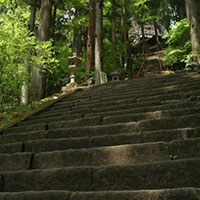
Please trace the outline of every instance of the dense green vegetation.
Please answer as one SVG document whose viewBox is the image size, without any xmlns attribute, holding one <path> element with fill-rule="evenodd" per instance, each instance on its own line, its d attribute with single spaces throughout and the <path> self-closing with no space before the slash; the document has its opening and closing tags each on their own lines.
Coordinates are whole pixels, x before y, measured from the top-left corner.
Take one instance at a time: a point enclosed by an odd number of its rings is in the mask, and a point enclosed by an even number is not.
<svg viewBox="0 0 200 200">
<path fill-rule="evenodd" d="M 74 51 L 83 61 L 77 74 L 77 82 L 81 83 L 88 79 L 90 76 L 94 76 L 94 72 L 97 68 L 94 57 L 99 53 L 94 48 L 99 42 L 101 50 L 100 54 L 100 70 L 104 71 L 109 75 L 112 71 L 117 70 L 121 72 L 124 79 L 132 78 L 137 71 L 143 59 L 143 53 L 147 50 L 145 46 L 145 36 L 143 31 L 146 24 L 151 25 L 151 29 L 157 34 L 165 32 L 166 45 L 162 45 L 166 47 L 165 54 L 166 65 L 171 66 L 175 63 L 184 63 L 189 66 L 198 62 L 199 52 L 198 47 L 195 47 L 195 40 L 190 38 L 190 31 L 196 31 L 191 28 L 190 24 L 194 24 L 198 21 L 191 21 L 198 16 L 189 4 L 194 3 L 199 4 L 194 0 L 189 3 L 178 0 L 93 0 L 71 0 L 71 1 L 57 0 L 0 0 L 0 111 L 3 116 L 10 111 L 29 108 L 32 100 L 34 106 L 36 101 L 44 97 L 60 91 L 62 86 L 69 82 L 68 58 Z M 95 3 L 101 5 L 101 10 L 99 10 L 99 16 L 93 15 L 95 20 L 91 21 L 92 12 L 96 9 Z M 102 29 L 95 31 L 93 22 L 99 27 L 103 24 Z M 97 23 L 102 11 L 102 22 Z M 187 20 L 186 7 L 189 13 Z M 139 46 L 139 51 L 135 51 Z M 194 18 L 191 17 L 194 12 Z M 24 104 L 28 104 L 27 108 Z"/>
<path fill-rule="evenodd" d="M 167 39 L 166 43 L 168 46 L 165 51 L 165 56 L 166 62 L 164 62 L 168 65 L 173 65 L 174 63 L 181 62 L 186 64 L 186 66 L 190 66 L 195 63 L 193 61 L 192 45 L 190 37 L 190 27 L 187 18 L 184 19 L 177 22 L 176 22 L 174 26 L 171 26 L 171 28 L 168 34 L 165 35 L 164 38 Z"/>
</svg>

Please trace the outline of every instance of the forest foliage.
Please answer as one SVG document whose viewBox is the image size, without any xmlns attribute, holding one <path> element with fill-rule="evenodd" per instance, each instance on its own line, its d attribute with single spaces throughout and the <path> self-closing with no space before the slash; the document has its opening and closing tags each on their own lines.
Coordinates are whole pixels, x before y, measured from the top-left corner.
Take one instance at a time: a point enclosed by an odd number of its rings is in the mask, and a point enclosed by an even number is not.
<svg viewBox="0 0 200 200">
<path fill-rule="evenodd" d="M 166 43 L 168 46 L 165 51 L 165 56 L 166 62 L 164 62 L 168 65 L 174 65 L 172 64 L 179 62 L 187 64 L 185 65 L 188 66 L 192 66 L 190 65 L 195 64 L 193 61 L 192 45 L 190 35 L 190 27 L 187 18 L 186 18 L 176 22 L 174 26 L 171 26 L 170 30 L 163 38 L 167 40 Z"/>
</svg>

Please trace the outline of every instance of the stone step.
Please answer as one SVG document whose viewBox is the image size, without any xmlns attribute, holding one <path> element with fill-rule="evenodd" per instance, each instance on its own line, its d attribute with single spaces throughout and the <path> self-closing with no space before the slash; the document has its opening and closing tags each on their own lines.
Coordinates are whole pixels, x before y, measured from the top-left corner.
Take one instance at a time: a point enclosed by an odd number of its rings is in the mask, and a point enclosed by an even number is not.
<svg viewBox="0 0 200 200">
<path fill-rule="evenodd" d="M 187 90 L 186 88 L 181 88 L 177 91 L 173 91 L 157 92 L 148 92 L 142 93 L 138 95 L 133 92 L 129 91 L 126 95 L 121 94 L 104 97 L 99 97 L 97 101 L 93 100 L 91 100 L 84 102 L 80 103 L 70 102 L 71 104 L 70 105 L 65 103 L 61 101 L 62 105 L 56 104 L 50 108 L 50 111 L 66 109 L 64 110 L 68 111 L 79 110 L 85 108 L 89 108 L 104 107 L 108 107 L 112 105 L 131 104 L 133 104 L 137 102 L 144 102 L 148 101 L 157 100 L 163 101 L 173 99 L 188 99 L 193 97 L 200 96 L 200 91 L 198 85 L 196 89 L 196 90 L 191 91 L 191 87 L 190 86 Z M 102 100 L 100 102 L 99 98 L 100 99 Z"/>
<path fill-rule="evenodd" d="M 163 91 L 167 89 L 172 89 L 170 88 L 178 89 L 181 87 L 187 87 L 190 85 L 197 86 L 200 81 L 199 80 L 200 75 L 196 75 L 192 78 L 188 78 L 185 76 L 181 77 L 180 76 L 178 80 L 177 77 L 173 75 L 171 76 L 164 77 L 166 76 L 164 76 L 160 78 L 156 76 L 156 81 L 152 81 L 150 80 L 155 78 L 137 79 L 136 79 L 128 81 L 120 81 L 116 83 L 111 83 L 98 86 L 93 86 L 88 89 L 84 89 L 84 90 L 74 94 L 72 94 L 63 99 L 63 101 L 69 102 L 70 101 L 84 101 L 87 99 L 89 99 L 94 96 L 102 96 L 115 94 L 127 92 L 131 90 L 133 92 L 145 90 L 148 91 L 152 90 L 154 91 L 158 90 Z M 170 77 L 174 79 L 170 81 Z M 144 84 L 147 82 L 149 84 Z M 113 93 L 109 93 L 109 91 L 111 92 Z"/>
<path fill-rule="evenodd" d="M 192 83 L 193 82 L 198 82 L 200 77 L 199 74 L 191 73 L 186 75 L 182 74 L 178 74 L 165 76 L 147 77 L 144 79 L 137 79 L 126 81 L 118 81 L 120 82 L 106 84 L 102 86 L 96 86 L 89 88 L 89 91 L 92 92 L 94 91 L 96 95 L 97 94 L 106 93 L 106 91 L 113 90 L 126 90 L 128 87 L 128 89 L 149 88 L 152 86 L 152 88 L 157 88 L 163 86 L 174 85 L 187 84 L 188 82 Z M 88 90 L 85 92 L 89 93 Z"/>
<path fill-rule="evenodd" d="M 24 170 L 28 170 L 30 169 L 32 165 L 32 161 L 33 155 L 30 153 L 17 153 L 13 154 L 0 154 L 0 163 L 1 163 L 0 167 L 0 171 L 15 171 Z"/>
<path fill-rule="evenodd" d="M 24 148 L 24 146 L 22 142 L 17 142 L 19 143 L 4 144 L 5 145 L 0 144 L 0 153 L 7 153 L 11 154 L 12 153 L 23 152 Z"/>
<path fill-rule="evenodd" d="M 177 160 L 162 162 L 158 162 L 143 164 L 120 166 L 94 167 L 81 167 L 61 168 L 42 170 L 35 170 L 11 172 L 0 172 L 0 189 L 4 192 L 13 192 L 34 191 L 57 190 L 84 191 L 126 190 L 155 189 L 161 189 L 185 187 L 193 187 L 200 188 L 200 159 L 188 159 L 186 160 Z"/>
<path fill-rule="evenodd" d="M 199 125 L 200 120 L 200 116 L 199 114 L 195 114 L 193 115 L 189 115 L 178 117 L 174 117 L 158 119 L 154 119 L 142 120 L 137 123 L 137 128 L 139 132 L 146 131 L 160 130 L 167 129 L 185 128 L 189 128 L 198 127 Z"/>
<path fill-rule="evenodd" d="M 88 114 L 96 112 L 103 112 L 108 111 L 125 109 L 141 107 L 149 106 L 153 106 L 166 104 L 175 103 L 179 103 L 189 101 L 187 102 L 195 101 L 199 101 L 199 98 L 196 93 L 198 92 L 200 97 L 200 90 L 196 91 L 186 93 L 182 92 L 178 93 L 161 95 L 154 96 L 150 96 L 146 98 L 142 98 L 136 99 L 132 98 L 128 99 L 123 102 L 123 100 L 119 100 L 112 98 L 111 102 L 107 103 L 100 103 L 88 106 L 89 105 L 82 105 L 71 108 L 71 110 L 66 109 L 62 108 L 63 109 L 57 109 L 49 110 L 48 113 L 57 115 L 62 112 L 81 115 Z M 116 102 L 117 103 L 112 103 L 112 101 Z"/>
<path fill-rule="evenodd" d="M 11 144 L 15 146 L 15 145 L 11 143 L 17 143 L 31 140 L 35 140 L 46 139 L 47 137 L 47 133 L 49 132 L 45 131 L 31 131 L 33 132 L 18 133 L 2 135 L 0 135 L 0 144 L 3 145 L 7 144 Z"/>
<path fill-rule="evenodd" d="M 18 126 L 22 126 L 30 124 L 34 124 L 47 123 L 52 122 L 65 120 L 67 121 L 76 119 L 81 118 L 81 116 L 77 114 L 72 115 L 63 113 L 61 114 L 60 112 L 60 116 L 57 116 L 53 114 L 49 114 L 48 116 L 48 114 L 42 117 L 39 115 L 35 115 L 30 117 L 25 120 L 20 122 L 19 124 L 18 122 Z"/>
<path fill-rule="evenodd" d="M 87 114 L 84 116 L 82 116 L 78 114 L 60 114 L 59 116 L 52 114 L 40 115 L 36 115 L 29 118 L 25 120 L 18 123 L 18 126 L 22 126 L 26 125 L 35 124 L 46 123 L 58 121 L 64 121 L 62 120 L 69 121 L 75 119 L 79 119 L 85 117 L 91 117 L 95 115 L 98 115 L 102 117 L 109 116 L 115 116 L 128 114 L 137 113 L 147 112 L 147 109 L 149 113 L 150 112 L 162 112 L 160 111 L 167 112 L 164 110 L 177 109 L 183 109 L 187 108 L 187 110 L 191 109 L 192 110 L 196 107 L 200 106 L 199 100 L 198 102 L 187 102 L 171 104 L 158 106 L 154 106 L 148 107 L 148 109 L 146 107 L 136 108 L 127 109 L 114 111 L 103 112 L 91 114 Z"/>
<path fill-rule="evenodd" d="M 84 137 L 76 137 L 72 138 L 67 135 L 68 138 L 52 139 L 48 139 L 28 141 L 24 141 L 24 152 L 31 152 L 36 153 L 52 151 L 58 150 L 63 151 L 61 150 L 73 149 L 90 148 L 97 147 L 121 145 L 145 143 L 150 142 L 157 142 L 161 141 L 165 142 L 169 142 L 173 140 L 183 140 L 195 138 L 200 138 L 200 128 L 189 128 L 185 129 L 163 130 L 149 132 L 135 133 L 125 134 L 105 135 L 101 135 L 101 131 L 98 136 Z"/>
<path fill-rule="evenodd" d="M 137 129 L 137 130 L 142 131 L 154 130 L 163 129 L 171 129 L 180 128 L 193 127 L 198 126 L 198 125 L 200 121 L 200 115 L 196 113 L 200 112 L 199 111 L 199 107 L 195 109 L 183 110 L 182 109 L 178 110 L 162 112 L 162 111 L 153 112 L 137 114 L 133 115 L 131 114 L 115 116 L 110 116 L 101 118 L 100 116 L 88 117 L 81 119 L 74 120 L 68 121 L 63 121 L 53 122 L 48 124 L 48 128 L 49 130 L 54 129 L 66 128 L 71 127 L 80 126 L 78 127 L 85 126 L 106 125 L 110 124 L 123 123 L 134 122 L 138 122 Z"/>
<path fill-rule="evenodd" d="M 100 106 L 96 108 L 84 107 L 84 105 L 81 109 L 80 107 L 75 109 L 72 111 L 66 110 L 68 109 L 54 110 L 48 111 L 48 112 L 44 114 L 40 114 L 39 117 L 43 118 L 46 117 L 53 116 L 53 115 L 58 117 L 59 116 L 63 113 L 64 115 L 64 113 L 70 115 L 68 114 L 76 115 L 74 114 L 78 114 L 81 116 L 90 115 L 94 113 L 105 112 L 120 110 L 137 108 L 140 107 L 141 107 L 160 106 L 166 104 L 166 102 L 160 102 L 162 101 L 156 100 L 152 100 L 154 101 L 150 101 L 132 104 L 126 104 L 110 106 L 106 107 L 102 107 Z M 169 104 L 174 103 L 172 104 L 176 103 L 176 104 L 180 102 L 181 103 L 186 102 L 181 100 L 177 101 L 176 102 L 172 100 L 167 102 Z"/>
<path fill-rule="evenodd" d="M 39 191 L 11 193 L 0 193 L 0 199 L 5 200 L 60 200 L 143 200 L 144 199 L 153 200 L 199 200 L 199 195 L 198 197 L 197 189 L 193 188 L 174 188 L 176 189 L 172 189 L 150 190 L 142 190 L 110 191 L 106 191 L 84 192 L 79 192 L 61 191 L 57 190 L 45 191 L 39 192 Z"/>
<path fill-rule="evenodd" d="M 102 91 L 100 94 L 93 94 L 88 93 L 88 96 L 90 96 L 90 98 L 84 99 L 81 98 L 81 99 L 72 100 L 67 97 L 61 101 L 54 104 L 54 106 L 58 107 L 67 106 L 65 107 L 70 107 L 76 105 L 89 105 L 92 100 L 92 104 L 98 103 L 102 102 L 102 99 L 107 98 L 119 96 L 121 96 L 122 99 L 124 95 L 125 96 L 130 96 L 130 94 L 134 95 L 133 97 L 139 98 L 142 97 L 148 96 L 147 93 L 153 95 L 163 94 L 167 94 L 177 92 L 181 92 L 183 87 L 185 92 L 186 90 L 187 92 L 191 91 L 191 87 L 194 90 L 199 90 L 199 87 L 197 83 L 195 82 L 193 83 L 187 83 L 183 85 L 171 85 L 167 87 L 151 88 L 144 89 L 134 88 L 128 88 L 125 90 L 119 91 L 118 89 L 116 90 L 111 89 L 113 90 L 109 94 L 107 90 L 105 94 L 106 95 L 102 95 Z"/>
<path fill-rule="evenodd" d="M 114 100 L 119 102 L 119 104 L 121 100 L 123 104 L 123 101 L 127 101 L 127 99 L 132 99 L 132 101 L 135 100 L 136 102 L 140 102 L 141 101 L 145 102 L 150 99 L 148 98 L 154 99 L 158 99 L 162 101 L 168 99 L 179 99 L 184 98 L 186 99 L 190 97 L 200 95 L 200 91 L 198 86 L 197 85 L 195 89 L 191 91 L 191 87 L 185 88 L 184 87 L 174 91 L 173 90 L 169 90 L 154 92 L 147 91 L 139 93 L 139 94 L 129 91 L 126 95 L 121 94 L 115 95 L 109 96 L 111 97 L 105 96 L 107 97 L 101 97 L 103 103 L 98 103 L 97 105 L 105 103 L 105 107 L 106 105 L 107 107 L 106 102 L 108 102 L 108 106 L 110 105 L 109 102 L 110 103 Z M 79 106 L 81 106 L 79 103 L 78 105 Z M 88 104 L 87 102 L 86 107 Z M 95 103 L 94 106 L 95 108 Z M 94 100 L 93 102 L 95 102 Z"/>
<path fill-rule="evenodd" d="M 132 103 L 132 104 L 136 102 L 143 102 L 155 99 L 160 99 L 161 101 L 168 100 L 168 102 L 171 98 L 171 100 L 176 99 L 193 98 L 198 95 L 200 95 L 200 90 L 195 91 L 191 91 L 191 87 L 188 88 L 189 91 L 186 94 L 184 88 L 184 93 L 182 92 L 177 93 L 177 92 L 174 94 L 170 94 L 171 91 L 168 91 L 161 95 L 157 95 L 152 97 L 149 93 L 145 93 L 145 96 L 149 98 L 145 99 L 144 97 L 144 93 L 142 97 L 141 95 L 136 99 L 134 94 L 129 93 L 129 96 L 119 96 L 119 97 L 118 101 L 116 98 L 118 98 L 115 96 L 111 97 L 107 97 L 101 100 L 106 102 L 99 102 L 99 98 L 97 102 L 95 101 L 89 101 L 89 100 L 82 105 L 83 104 L 79 104 L 73 103 L 72 105 L 64 104 L 60 107 L 55 105 L 54 107 L 48 109 L 50 109 L 47 113 L 53 115 L 56 110 L 59 112 L 65 112 L 63 111 L 70 113 L 71 110 L 78 110 L 80 113 L 80 110 L 85 110 L 86 113 L 91 111 L 92 108 L 103 106 L 104 107 L 109 106 L 114 104 L 119 105 L 125 103 Z M 47 115 L 47 114 L 43 112 L 42 111 L 40 115 Z M 113 100 L 115 100 L 114 102 L 113 104 Z M 64 103 L 63 101 L 60 102 Z M 182 90 L 181 88 L 180 92 Z"/>
<path fill-rule="evenodd" d="M 49 129 L 50 128 L 60 128 L 64 127 L 89 126 L 93 126 L 102 124 L 101 121 L 101 117 L 99 116 L 90 116 L 92 117 L 81 118 L 67 121 L 63 120 L 66 118 L 62 118 L 62 121 L 52 122 L 48 123 L 30 124 L 23 123 L 19 126 L 9 128 L 3 131 L 4 136 L 6 134 L 21 133 L 31 131 L 44 131 Z"/>
<path fill-rule="evenodd" d="M 123 133 L 132 133 L 137 132 L 137 123 L 133 122 L 131 123 L 127 123 L 106 125 L 92 126 L 88 126 L 76 127 L 68 128 L 50 129 L 48 131 L 48 138 L 61 138 L 78 137 L 82 137 L 87 136 L 91 137 L 92 136 L 107 135 L 111 135 Z"/>
<path fill-rule="evenodd" d="M 193 102 L 181 102 L 177 103 L 163 104 L 155 106 L 141 107 L 140 106 L 142 104 L 135 104 L 139 106 L 135 106 L 137 107 L 132 109 L 130 105 L 129 109 L 123 109 L 114 111 L 112 108 L 111 111 L 99 112 L 95 112 L 92 114 L 85 115 L 87 116 L 95 115 L 93 114 L 98 115 L 102 117 L 109 116 L 115 116 L 129 114 L 138 114 L 146 112 L 152 112 L 161 111 L 165 112 L 165 110 L 183 109 L 192 109 L 196 107 L 199 107 L 200 105 L 199 101 L 195 101 Z"/>
<path fill-rule="evenodd" d="M 106 94 L 106 91 L 109 92 L 113 91 L 113 94 L 117 93 L 117 91 L 121 93 L 129 91 L 136 91 L 134 92 L 141 91 L 160 90 L 165 90 L 169 88 L 167 87 L 172 87 L 173 84 L 173 88 L 187 87 L 189 85 L 198 85 L 200 81 L 199 82 L 199 77 L 198 75 L 197 79 L 193 79 L 189 78 L 190 79 L 185 78 L 181 79 L 175 79 L 171 81 L 169 80 L 171 79 L 163 79 L 165 78 L 160 79 L 157 77 L 155 78 L 159 80 L 157 80 L 154 82 L 149 81 L 148 79 L 146 80 L 144 79 L 127 81 L 123 82 L 124 81 L 119 82 L 115 85 L 111 85 L 110 82 L 107 86 L 111 87 L 110 88 L 102 87 L 98 90 L 94 87 L 95 88 L 90 88 L 90 94 L 88 90 L 88 92 L 92 97 L 97 95 L 98 96 L 105 96 Z M 108 93 L 107 93 L 108 96 L 110 94 Z"/>
<path fill-rule="evenodd" d="M 108 108 L 112 111 L 101 112 L 97 112 L 100 110 L 101 111 L 104 109 L 96 109 L 90 112 L 94 112 L 91 114 L 86 114 L 85 117 L 90 117 L 94 115 L 98 115 L 102 117 L 107 116 L 120 115 L 132 113 L 152 112 L 154 111 L 163 110 L 177 109 L 186 108 L 191 108 L 200 106 L 200 105 L 199 101 L 194 101 L 192 102 L 185 102 L 166 104 L 162 104 L 157 106 L 141 107 L 142 105 L 144 106 L 147 104 L 135 104 L 137 108 L 131 108 L 134 106 L 131 104 L 127 104 L 124 106 L 112 106 Z M 71 114 L 61 113 L 61 111 L 59 112 L 55 112 L 51 114 L 46 113 L 46 114 L 35 115 L 19 123 L 18 126 L 28 124 L 45 123 L 54 121 L 65 120 L 67 121 L 73 119 L 78 119 L 84 117 L 84 115 L 75 114 Z M 120 110 L 117 108 L 121 108 Z M 159 101 L 158 104 L 160 104 Z M 117 111 L 114 110 L 118 109 L 117 110 Z"/>
<path fill-rule="evenodd" d="M 129 90 L 128 88 L 124 91 L 110 91 L 110 95 L 109 93 L 104 95 L 100 93 L 101 94 L 98 94 L 91 96 L 91 100 L 95 101 L 96 100 L 101 99 L 105 101 L 106 100 L 111 100 L 115 97 L 120 99 L 121 96 L 122 100 L 124 97 L 128 97 L 130 96 L 134 98 L 140 98 L 150 96 L 155 96 L 159 94 L 170 94 L 179 92 L 183 91 L 183 87 L 184 89 L 184 91 L 187 92 L 191 91 L 191 89 L 195 91 L 195 90 L 199 90 L 198 83 L 199 85 L 200 81 L 199 80 L 197 84 L 196 82 L 192 84 L 191 83 L 189 84 L 180 86 L 179 84 L 176 86 L 171 86 L 155 88 L 151 88 L 143 89 L 144 88 L 138 89 L 140 88 L 134 90 L 130 88 Z M 77 104 L 79 104 L 78 102 Z"/>
<path fill-rule="evenodd" d="M 90 116 L 92 117 L 87 117 L 80 119 L 72 120 L 68 121 L 64 121 L 52 122 L 48 124 L 49 129 L 65 128 L 70 127 L 75 127 L 80 126 L 78 127 L 85 126 L 91 126 L 100 125 L 102 124 L 102 120 L 100 116 Z"/>
<path fill-rule="evenodd" d="M 27 125 L 23 126 L 16 126 L 9 128 L 8 128 L 3 131 L 3 135 L 10 134 L 21 133 L 31 131 L 36 131 L 34 132 L 40 131 L 44 131 L 48 129 L 47 124 L 45 123 L 42 123 L 38 124 L 33 124 L 26 126 Z"/>
<path fill-rule="evenodd" d="M 14 171 L 34 169 L 45 169 L 58 168 L 80 166 L 95 166 L 126 165 L 140 164 L 142 163 L 164 161 L 179 159 L 183 159 L 200 158 L 200 138 L 192 138 L 194 139 L 180 140 L 175 140 L 169 143 L 163 142 L 152 142 L 139 144 L 129 145 L 121 145 L 115 146 L 84 149 L 75 150 L 57 151 L 36 154 L 26 153 L 4 154 L 0 154 L 0 171 Z"/>
<path fill-rule="evenodd" d="M 113 134 L 128 133 L 132 133 L 137 131 L 136 127 L 136 123 L 127 123 L 123 124 L 106 125 L 92 126 L 72 127 L 71 128 L 59 129 L 44 131 L 34 131 L 21 133 L 17 133 L 0 135 L 0 144 L 4 144 L 15 143 L 33 140 L 37 140 L 49 138 L 60 138 L 79 137 L 83 137 L 87 136 L 92 137 L 90 136 L 106 135 Z"/>
<path fill-rule="evenodd" d="M 58 151 L 36 154 L 32 160 L 31 169 L 43 169 L 58 168 L 78 166 L 100 166 L 123 165 L 130 165 L 151 162 L 166 161 L 172 159 L 200 158 L 200 138 L 183 141 L 177 140 L 169 143 L 163 142 L 156 142 L 146 143 L 131 145 L 123 145 L 107 147 L 103 147 L 95 148 L 74 150 Z M 1 161 L 1 155 L 0 158 Z"/>
<path fill-rule="evenodd" d="M 68 148 L 69 143 L 71 148 L 76 148 L 90 147 L 94 147 L 103 145 L 129 144 L 129 139 L 131 144 L 134 140 L 137 143 L 141 142 L 165 141 L 169 141 L 168 138 L 171 140 L 174 139 L 183 138 L 199 137 L 199 128 L 189 128 L 175 129 L 169 130 L 167 129 L 163 130 L 161 129 L 153 131 L 144 131 L 137 133 L 137 125 L 134 121 L 133 123 L 127 123 L 107 125 L 93 126 L 66 128 L 44 131 L 29 132 L 13 134 L 0 135 L 0 144 L 4 146 L 2 146 L 2 153 L 6 153 L 8 148 L 6 144 L 15 146 L 13 147 L 18 148 L 18 143 L 16 147 L 14 143 L 29 141 L 35 141 L 32 143 L 36 144 L 36 148 L 30 146 L 27 148 L 37 152 L 37 149 L 43 148 L 44 152 L 49 150 L 45 148 L 44 147 L 46 144 L 46 139 L 61 139 L 65 138 L 69 141 L 65 144 Z M 54 141 L 47 143 L 51 145 L 50 149 L 51 150 L 58 145 L 63 144 L 63 142 L 59 140 L 53 145 Z M 91 137 L 91 143 L 88 139 L 83 137 Z M 23 145 L 22 148 L 26 148 Z M 63 150 L 60 148 L 57 150 Z"/>
<path fill-rule="evenodd" d="M 55 112 L 49 111 L 42 112 L 32 116 L 28 118 L 24 121 L 21 121 L 23 122 L 21 123 L 30 121 L 35 120 L 39 120 L 37 121 L 41 120 L 46 122 L 44 123 L 48 122 L 49 117 L 51 122 L 51 120 L 55 119 L 53 118 L 59 119 L 59 118 L 68 120 L 68 119 L 72 120 L 70 119 L 78 119 L 85 115 L 83 115 L 80 113 L 72 114 L 70 111 L 66 109 L 61 109 L 63 110 L 59 110 Z M 46 120 L 48 121 L 45 121 Z"/>
<path fill-rule="evenodd" d="M 157 119 L 173 117 L 177 117 L 187 115 L 191 115 L 200 113 L 200 107 L 193 107 L 195 108 L 177 109 L 171 110 L 167 110 L 161 111 L 163 110 L 158 110 L 154 112 L 148 112 L 137 114 L 128 114 L 113 116 L 102 117 L 102 124 L 110 124 L 132 122 L 136 122 L 141 120 L 150 119 Z"/>
</svg>

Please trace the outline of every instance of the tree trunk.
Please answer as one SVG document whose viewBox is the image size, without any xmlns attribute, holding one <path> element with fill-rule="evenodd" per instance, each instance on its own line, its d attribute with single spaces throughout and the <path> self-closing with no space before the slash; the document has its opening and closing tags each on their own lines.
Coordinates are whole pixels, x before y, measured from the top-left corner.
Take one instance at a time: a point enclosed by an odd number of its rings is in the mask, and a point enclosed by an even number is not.
<svg viewBox="0 0 200 200">
<path fill-rule="evenodd" d="M 40 16 L 38 30 L 37 41 L 48 41 L 50 37 L 50 28 L 51 20 L 52 4 L 52 0 L 43 0 L 41 1 Z M 34 100 L 39 100 L 45 97 L 46 87 L 46 73 L 42 71 L 42 66 L 34 66 L 32 74 L 31 91 L 31 98 Z"/>
<path fill-rule="evenodd" d="M 142 37 L 142 45 L 144 56 L 146 51 L 145 38 L 144 25 L 142 23 L 141 27 Z"/>
<path fill-rule="evenodd" d="M 29 91 L 28 88 L 28 83 L 27 78 L 30 74 L 31 69 L 30 71 L 29 59 L 27 58 L 24 62 L 24 68 L 25 80 L 23 82 L 21 90 L 21 104 L 27 104 L 28 102 Z M 28 28 L 31 33 L 30 32 L 31 36 L 30 34 L 31 37 L 34 33 L 35 27 L 36 8 L 36 0 L 31 0 L 30 4 L 31 6 L 31 13 L 29 22 L 28 27 Z M 31 51 L 30 54 L 32 53 Z"/>
<path fill-rule="evenodd" d="M 4 84 L 2 79 L 3 73 L 3 65 L 0 60 L 0 112 L 3 113 L 4 111 L 4 93 L 5 95 L 4 90 Z"/>
<path fill-rule="evenodd" d="M 82 49 L 82 37 L 83 35 L 82 26 L 78 26 L 80 27 L 76 27 L 74 30 L 73 37 L 73 42 L 72 47 L 74 54 L 75 52 L 78 57 L 81 55 Z M 75 18 L 81 15 L 83 11 L 83 9 L 81 8 L 76 8 L 75 17 Z"/>
<path fill-rule="evenodd" d="M 152 22 L 154 23 L 154 27 L 156 40 L 157 45 L 160 47 L 160 43 L 158 34 L 157 25 L 156 21 Z"/>
<path fill-rule="evenodd" d="M 184 19 L 185 17 L 186 19 L 186 13 L 185 6 L 182 6 L 182 5 L 178 7 L 178 11 L 180 20 Z"/>
<path fill-rule="evenodd" d="M 35 24 L 36 10 L 36 4 L 37 0 L 31 0 L 30 4 L 31 6 L 31 13 L 30 18 L 29 25 L 28 29 L 29 27 L 30 32 L 34 32 L 35 28 Z"/>
<path fill-rule="evenodd" d="M 116 29 L 115 31 L 116 27 L 115 29 L 116 23 L 116 18 L 115 20 L 116 10 L 115 12 L 116 8 L 116 4 L 115 0 L 112 0 L 112 42 L 113 52 L 116 53 Z"/>
<path fill-rule="evenodd" d="M 117 0 L 112 0 L 112 50 L 113 54 L 112 58 L 113 60 L 112 64 L 113 62 L 113 67 L 116 68 L 117 62 L 116 54 L 117 50 L 116 45 L 116 3 L 115 1 Z"/>
<path fill-rule="evenodd" d="M 198 0 L 185 0 L 187 13 L 187 16 L 190 23 L 191 38 L 192 42 L 192 46 L 194 57 L 194 61 L 196 61 L 200 67 L 200 11 L 200 1 Z"/>
<path fill-rule="evenodd" d="M 56 22 L 57 9 L 57 5 L 55 2 L 53 8 L 53 12 L 52 21 L 51 19 L 52 24 L 51 27 L 52 25 L 51 34 L 53 36 L 51 36 L 53 39 L 53 46 L 55 42 L 55 36 Z"/>
<path fill-rule="evenodd" d="M 126 44 L 128 39 L 127 36 L 127 31 L 125 25 L 126 27 L 126 12 L 124 0 L 123 0 L 122 4 L 121 7 L 122 5 L 121 12 L 121 20 L 120 24 L 121 32 L 121 41 L 122 45 L 124 45 L 123 48 L 122 54 L 121 57 L 121 68 L 125 69 L 123 68 L 125 68 L 127 63 L 126 64 L 127 60 L 127 48 L 124 44 Z"/>
<path fill-rule="evenodd" d="M 133 75 L 132 62 L 131 47 L 130 38 L 129 40 L 129 35 L 127 35 L 128 39 L 128 52 L 127 65 L 127 69 L 129 74 L 129 78 L 132 79 Z"/>
<path fill-rule="evenodd" d="M 95 6 L 96 0 L 90 0 L 89 5 L 89 20 L 88 33 L 87 50 L 87 57 L 86 72 L 88 73 L 92 70 L 94 69 L 94 55 L 95 39 L 95 19 L 94 21 L 95 17 Z"/>
<path fill-rule="evenodd" d="M 96 0 L 95 21 L 96 19 L 95 30 L 95 70 L 96 74 L 99 74 L 96 77 L 96 84 L 100 84 L 100 72 L 103 71 L 103 0 Z"/>
</svg>

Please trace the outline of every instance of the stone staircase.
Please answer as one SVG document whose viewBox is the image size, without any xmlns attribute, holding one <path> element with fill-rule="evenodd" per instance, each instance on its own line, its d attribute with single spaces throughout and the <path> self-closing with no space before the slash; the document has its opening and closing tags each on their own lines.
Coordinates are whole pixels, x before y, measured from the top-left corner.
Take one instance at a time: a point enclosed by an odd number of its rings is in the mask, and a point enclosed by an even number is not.
<svg viewBox="0 0 200 200">
<path fill-rule="evenodd" d="M 70 95 L 38 114 L 20 122 L 17 126 L 9 128 L 3 131 L 0 136 L 0 200 L 147 200 L 200 200 L 200 194 L 200 75 L 193 73 L 182 73 L 174 75 L 150 77 L 129 81 L 122 81 L 89 88 Z"/>
<path fill-rule="evenodd" d="M 158 49 L 156 48 L 158 48 L 156 45 L 154 46 L 149 47 L 148 52 L 148 57 L 145 64 L 144 71 L 144 76 L 151 76 L 160 75 L 161 71 L 160 66 L 160 61 Z"/>
</svg>

